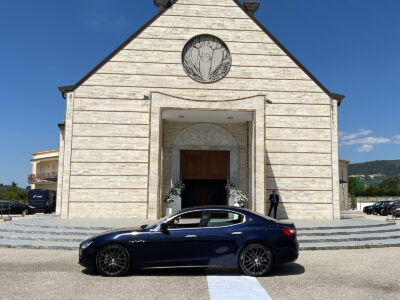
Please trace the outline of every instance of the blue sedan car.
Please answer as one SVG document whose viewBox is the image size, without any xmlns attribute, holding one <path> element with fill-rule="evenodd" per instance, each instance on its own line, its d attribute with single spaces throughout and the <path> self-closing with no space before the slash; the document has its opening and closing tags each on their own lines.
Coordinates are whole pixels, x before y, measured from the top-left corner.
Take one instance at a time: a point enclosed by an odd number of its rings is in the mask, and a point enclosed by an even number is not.
<svg viewBox="0 0 400 300">
<path fill-rule="evenodd" d="M 81 243 L 79 251 L 79 262 L 83 267 L 96 268 L 103 276 L 120 276 L 133 269 L 160 267 L 186 267 L 190 266 L 219 267 L 237 267 L 245 274 L 251 276 L 262 276 L 268 273 L 273 265 L 294 261 L 298 256 L 298 244 L 296 236 L 296 229 L 293 223 L 287 223 L 275 220 L 249 210 L 234 207 L 209 206 L 185 209 L 152 224 L 144 225 L 138 228 L 128 228 L 110 231 L 89 239 Z"/>
</svg>

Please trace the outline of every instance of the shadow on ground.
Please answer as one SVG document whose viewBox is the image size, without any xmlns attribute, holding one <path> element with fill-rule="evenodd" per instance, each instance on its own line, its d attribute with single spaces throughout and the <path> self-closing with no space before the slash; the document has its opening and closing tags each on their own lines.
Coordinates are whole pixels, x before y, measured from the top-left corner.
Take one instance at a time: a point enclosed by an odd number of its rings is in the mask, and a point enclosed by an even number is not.
<svg viewBox="0 0 400 300">
<path fill-rule="evenodd" d="M 215 268 L 211 269 L 203 268 L 198 267 L 198 268 L 192 267 L 194 268 L 163 268 L 145 269 L 137 270 L 129 272 L 126 276 L 160 277 L 167 276 L 184 277 L 188 276 L 192 277 L 201 276 L 211 275 L 216 276 L 242 276 L 241 272 L 235 268 L 231 269 L 221 268 Z M 297 275 L 305 273 L 305 269 L 303 266 L 296 263 L 289 263 L 281 265 L 274 266 L 269 274 L 264 277 L 286 276 Z M 83 269 L 82 272 L 83 274 L 91 276 L 100 276 L 96 270 L 92 269 Z"/>
</svg>

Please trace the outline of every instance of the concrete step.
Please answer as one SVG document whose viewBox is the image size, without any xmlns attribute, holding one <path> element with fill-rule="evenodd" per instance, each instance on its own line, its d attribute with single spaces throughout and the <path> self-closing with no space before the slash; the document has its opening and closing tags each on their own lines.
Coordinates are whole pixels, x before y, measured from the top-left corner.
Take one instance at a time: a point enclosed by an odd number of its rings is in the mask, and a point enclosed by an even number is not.
<svg viewBox="0 0 400 300">
<path fill-rule="evenodd" d="M 362 211 L 358 211 L 354 210 L 355 211 L 341 211 L 340 215 L 341 217 L 341 219 L 346 219 L 365 218 L 365 216 Z"/>
<path fill-rule="evenodd" d="M 65 242 L 80 243 L 85 240 L 88 239 L 88 236 L 74 236 L 66 235 L 62 236 L 52 235 L 30 235 L 23 233 L 24 234 L 18 233 L 9 233 L 11 234 L 4 235 L 0 235 L 0 241 L 9 240 L 17 240 L 36 241 L 34 240 L 43 241 L 56 241 L 56 242 L 60 241 Z"/>
<path fill-rule="evenodd" d="M 13 227 L 22 228 L 26 228 L 45 229 L 43 230 L 49 229 L 56 230 L 60 229 L 65 230 L 75 230 L 96 231 L 106 231 L 114 229 L 113 227 L 95 227 L 87 226 L 89 227 L 77 226 L 59 226 L 43 225 L 27 224 L 12 222 L 14 223 L 4 223 L 4 227 L 10 228 Z"/>
<path fill-rule="evenodd" d="M 48 241 L 34 240 L 36 241 L 28 240 L 18 240 L 4 239 L 0 239 L 0 247 L 13 248 L 22 248 L 43 249 L 66 250 L 77 250 L 79 246 L 79 243 Z"/>
<path fill-rule="evenodd" d="M 393 247 L 400 247 L 400 237 L 395 239 L 385 239 L 377 241 L 362 241 L 332 242 L 326 242 L 316 243 L 304 244 L 300 244 L 300 250 L 323 250 L 346 249 L 368 248 Z"/>
<path fill-rule="evenodd" d="M 5 235 L 13 233 L 18 233 L 34 235 L 47 235 L 68 236 L 86 236 L 88 237 L 96 235 L 102 232 L 84 231 L 64 231 L 36 230 L 32 230 L 12 229 L 5 229 L 1 228 L 0 231 L 0 235 Z"/>
<path fill-rule="evenodd" d="M 373 228 L 391 226 L 396 225 L 392 222 L 371 222 L 371 224 L 365 225 L 358 225 L 338 226 L 328 226 L 308 227 L 297 227 L 298 231 L 314 231 L 325 230 L 350 229 L 357 229 L 355 230 L 362 228 Z"/>
<path fill-rule="evenodd" d="M 346 220 L 338 222 L 321 222 L 309 223 L 304 222 L 303 224 L 308 226 L 298 226 L 298 239 L 301 250 L 310 250 L 362 248 L 400 246 L 400 226 L 390 222 L 372 221 L 368 221 L 364 220 Z M 28 220 L 23 222 L 9 222 L 1 224 L 0 229 L 0 247 L 6 247 L 56 249 L 77 249 L 80 243 L 86 239 L 112 229 L 112 227 L 104 226 L 92 226 L 97 224 L 92 223 L 87 226 L 79 226 L 83 223 L 68 223 L 54 218 L 32 222 Z M 314 224 L 319 226 L 309 226 Z"/>
<path fill-rule="evenodd" d="M 328 238 L 316 238 L 302 239 L 298 239 L 299 244 L 316 243 L 333 243 L 344 242 L 348 242 L 355 241 L 353 242 L 364 241 L 377 241 L 391 239 L 400 239 L 400 234 L 396 234 L 398 235 L 383 235 L 379 236 L 363 235 L 356 235 L 346 236 L 345 238 L 336 236 Z"/>
<path fill-rule="evenodd" d="M 400 233 L 400 226 L 395 226 L 397 227 L 391 227 L 383 229 L 378 228 L 374 229 L 375 228 L 370 228 L 366 230 L 353 230 L 343 231 L 345 230 L 335 231 L 332 230 L 328 231 L 323 231 L 309 232 L 305 233 L 301 232 L 298 233 L 298 238 L 308 237 L 313 236 L 344 236 L 358 234 L 366 234 L 375 235 L 387 233 Z"/>
</svg>

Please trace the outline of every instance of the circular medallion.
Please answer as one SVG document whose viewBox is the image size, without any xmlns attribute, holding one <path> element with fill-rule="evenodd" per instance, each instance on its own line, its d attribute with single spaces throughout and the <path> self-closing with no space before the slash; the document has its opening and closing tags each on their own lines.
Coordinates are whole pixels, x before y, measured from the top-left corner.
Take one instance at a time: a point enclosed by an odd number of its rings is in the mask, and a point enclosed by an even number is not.
<svg viewBox="0 0 400 300">
<path fill-rule="evenodd" d="M 229 50 L 223 41 L 214 36 L 208 35 L 200 35 L 189 40 L 183 49 L 182 56 L 182 62 L 185 72 L 194 80 L 204 83 L 212 83 L 217 81 L 226 76 L 230 69 L 232 60 Z"/>
</svg>

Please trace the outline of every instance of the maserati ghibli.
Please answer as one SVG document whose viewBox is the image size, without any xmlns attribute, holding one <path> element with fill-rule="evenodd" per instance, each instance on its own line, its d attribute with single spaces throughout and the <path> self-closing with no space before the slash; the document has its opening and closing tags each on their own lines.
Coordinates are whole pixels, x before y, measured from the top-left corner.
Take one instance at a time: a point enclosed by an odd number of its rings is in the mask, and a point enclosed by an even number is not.
<svg viewBox="0 0 400 300">
<path fill-rule="evenodd" d="M 143 225 L 137 228 L 127 228 L 109 231 L 89 239 L 81 243 L 79 249 L 79 263 L 84 267 L 97 269 L 102 276 L 122 276 L 130 270 L 159 267 L 236 267 L 244 274 L 250 276 L 261 276 L 266 275 L 274 264 L 281 264 L 296 260 L 298 256 L 298 244 L 296 236 L 296 229 L 295 224 L 276 220 L 246 209 L 224 206 L 209 206 L 184 209 L 151 224 Z"/>
</svg>

